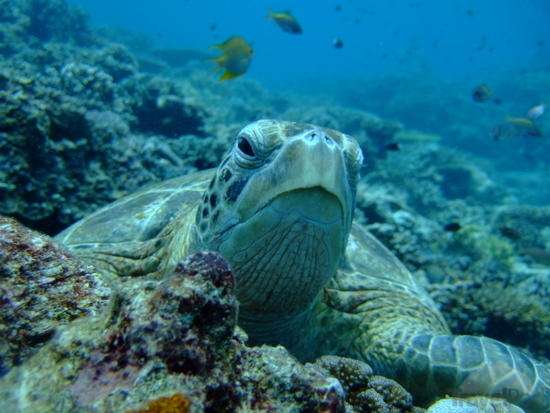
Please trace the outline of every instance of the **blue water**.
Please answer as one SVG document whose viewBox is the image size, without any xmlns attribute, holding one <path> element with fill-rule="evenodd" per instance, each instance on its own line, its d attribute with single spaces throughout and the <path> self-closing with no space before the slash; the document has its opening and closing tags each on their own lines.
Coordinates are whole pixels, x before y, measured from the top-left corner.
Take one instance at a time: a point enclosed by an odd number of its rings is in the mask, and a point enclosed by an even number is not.
<svg viewBox="0 0 550 413">
<path fill-rule="evenodd" d="M 536 121 L 545 139 L 524 139 L 516 137 L 495 143 L 492 132 L 509 117 L 524 117 L 529 109 L 537 104 L 550 102 L 550 0 L 397 0 L 375 1 L 334 0 L 317 2 L 248 0 L 236 1 L 160 0 L 153 2 L 90 0 L 70 0 L 89 14 L 91 23 L 97 28 L 117 28 L 147 36 L 155 47 L 189 49 L 216 55 L 211 46 L 233 35 L 241 35 L 252 44 L 254 55 L 248 73 L 232 82 L 250 79 L 277 93 L 291 93 L 328 106 L 336 105 L 363 110 L 400 123 L 406 128 L 437 134 L 447 146 L 488 158 L 494 171 L 491 178 L 505 186 L 516 185 L 521 195 L 529 174 L 536 170 L 542 174 L 548 167 L 550 117 L 548 113 Z M 304 29 L 302 35 L 287 34 L 266 17 L 269 11 L 290 10 Z M 480 104 L 472 100 L 472 89 L 481 84 L 488 84 L 493 94 L 491 101 Z M 537 199 L 526 197 L 530 202 L 550 203 L 550 189 L 537 193 Z M 215 80 L 221 73 L 209 62 L 204 68 Z M 344 41 L 343 49 L 335 49 L 332 43 L 336 36 Z"/>
<path fill-rule="evenodd" d="M 550 2 L 543 0 L 453 0 L 319 1 L 275 1 L 253 0 L 230 1 L 160 0 L 154 2 L 122 0 L 71 0 L 86 10 L 96 26 L 115 26 L 150 35 L 159 46 L 208 50 L 209 46 L 234 34 L 242 35 L 252 43 L 256 55 L 247 76 L 274 87 L 303 84 L 314 86 L 325 81 L 413 71 L 429 71 L 434 75 L 446 80 L 467 79 L 489 79 L 504 71 L 533 65 L 550 64 Z M 283 32 L 265 17 L 270 8 L 276 10 L 291 10 L 304 28 L 303 36 L 294 36 Z M 343 39 L 345 48 L 337 50 L 332 47 L 332 39 L 337 36 Z M 213 23 L 218 27 L 214 32 L 209 29 Z M 341 12 L 335 9 L 337 5 L 341 5 Z"/>
</svg>

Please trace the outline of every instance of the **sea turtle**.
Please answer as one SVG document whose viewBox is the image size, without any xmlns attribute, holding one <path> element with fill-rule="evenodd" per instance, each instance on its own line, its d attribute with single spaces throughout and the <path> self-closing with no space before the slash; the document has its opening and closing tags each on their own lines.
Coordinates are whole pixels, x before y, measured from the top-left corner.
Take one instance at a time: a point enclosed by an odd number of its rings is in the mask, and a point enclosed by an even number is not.
<svg viewBox="0 0 550 413">
<path fill-rule="evenodd" d="M 82 258 L 95 265 L 103 276 L 113 281 L 132 276 L 160 277 L 190 253 L 199 250 L 218 250 L 230 263 L 237 279 L 237 296 L 240 302 L 239 323 L 249 335 L 252 343 L 280 343 L 303 361 L 324 354 L 339 354 L 366 361 L 377 373 L 394 378 L 414 394 L 418 402 L 426 402 L 445 395 L 487 395 L 505 398 L 531 412 L 543 412 L 550 407 L 550 370 L 517 349 L 490 338 L 452 335 L 433 301 L 396 257 L 360 225 L 352 223 L 358 174 L 364 157 L 354 138 L 337 131 L 312 125 L 273 120 L 261 120 L 244 127 L 218 168 L 174 179 L 152 186 L 109 205 L 65 230 L 57 238 Z"/>
</svg>

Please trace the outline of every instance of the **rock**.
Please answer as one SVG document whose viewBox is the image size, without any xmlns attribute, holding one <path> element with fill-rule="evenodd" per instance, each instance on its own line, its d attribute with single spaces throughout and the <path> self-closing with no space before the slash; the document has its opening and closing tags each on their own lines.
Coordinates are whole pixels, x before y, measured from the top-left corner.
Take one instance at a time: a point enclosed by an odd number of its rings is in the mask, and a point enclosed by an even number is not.
<svg viewBox="0 0 550 413">
<path fill-rule="evenodd" d="M 324 356 L 316 360 L 315 364 L 329 372 L 334 377 L 338 378 L 348 393 L 357 391 L 363 388 L 373 374 L 372 368 L 367 364 L 358 360 L 355 360 L 337 356 Z"/>
<path fill-rule="evenodd" d="M 162 135 L 169 137 L 177 137 L 183 135 L 195 135 L 201 137 L 206 135 L 203 130 L 205 111 L 194 106 L 186 103 L 178 89 L 172 81 L 155 77 L 146 77 L 142 76 L 136 77 L 125 85 L 127 91 L 133 98 L 131 105 L 134 115 L 137 120 L 136 127 L 140 132 Z"/>
<path fill-rule="evenodd" d="M 302 365 L 281 346 L 276 347 L 262 346 L 249 349 L 243 356 L 243 383 L 249 390 L 253 396 L 249 403 L 252 408 L 268 410 L 272 407 L 276 407 L 272 400 L 280 400 L 280 409 L 284 406 L 292 406 L 300 411 L 316 411 L 345 412 L 345 393 L 340 382 L 325 371 L 312 364 Z"/>
<path fill-rule="evenodd" d="M 114 82 L 117 83 L 124 79 L 137 75 L 138 64 L 133 56 L 124 46 L 116 44 L 111 44 L 99 50 L 99 51 L 95 56 L 94 63 L 101 67 L 108 74 L 112 77 Z"/>
<path fill-rule="evenodd" d="M 66 250 L 48 237 L 27 229 L 14 220 L 0 216 L 0 324 L 0 374 L 4 374 L 15 365 L 20 365 L 48 342 L 62 326 L 82 317 L 95 315 L 107 304 L 111 289 L 93 274 L 92 269 L 84 266 Z"/>
</svg>

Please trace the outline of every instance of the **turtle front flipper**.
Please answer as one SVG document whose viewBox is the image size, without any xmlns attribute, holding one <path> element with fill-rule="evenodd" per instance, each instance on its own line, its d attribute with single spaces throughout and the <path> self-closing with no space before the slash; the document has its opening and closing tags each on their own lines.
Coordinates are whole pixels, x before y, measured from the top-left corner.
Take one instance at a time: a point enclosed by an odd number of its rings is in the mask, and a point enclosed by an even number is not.
<svg viewBox="0 0 550 413">
<path fill-rule="evenodd" d="M 401 329 L 402 334 L 393 334 L 393 337 L 381 337 L 378 349 L 373 348 L 374 358 L 384 359 L 387 367 L 393 366 L 395 378 L 421 399 L 428 401 L 437 396 L 450 395 L 462 397 L 481 395 L 502 398 L 523 408 L 529 412 L 547 412 L 550 407 L 550 370 L 544 365 L 533 360 L 520 350 L 487 337 L 461 336 L 434 334 L 408 334 Z"/>
<path fill-rule="evenodd" d="M 400 262 L 370 234 L 359 227 L 353 227 L 346 252 L 346 261 L 325 289 L 323 304 L 326 308 L 319 311 L 321 326 L 331 325 L 331 330 L 324 331 L 326 346 L 320 351 L 326 352 L 333 348 L 333 352 L 364 360 L 379 374 L 395 379 L 414 395 L 419 403 L 426 403 L 446 395 L 461 396 L 491 396 L 505 399 L 533 413 L 547 412 L 550 405 L 550 372 L 548 367 L 531 359 L 518 349 L 486 337 L 460 336 L 452 335 L 435 304 Z"/>
<path fill-rule="evenodd" d="M 116 282 L 117 277 L 156 275 L 171 271 L 191 250 L 196 210 L 202 199 L 203 205 L 207 200 L 202 197 L 215 171 L 208 170 L 151 185 L 137 192 L 108 205 L 69 227 L 55 237 L 86 263 L 94 266 L 102 277 Z"/>
</svg>

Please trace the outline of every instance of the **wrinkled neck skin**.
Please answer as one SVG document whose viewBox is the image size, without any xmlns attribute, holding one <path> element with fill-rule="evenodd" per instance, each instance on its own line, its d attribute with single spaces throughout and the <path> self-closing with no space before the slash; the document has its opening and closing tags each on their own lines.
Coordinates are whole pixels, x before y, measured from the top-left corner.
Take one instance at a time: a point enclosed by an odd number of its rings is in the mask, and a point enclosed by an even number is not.
<svg viewBox="0 0 550 413">
<path fill-rule="evenodd" d="M 289 316 L 285 315 L 272 317 L 255 313 L 248 312 L 244 309 L 240 309 L 239 314 L 239 326 L 243 328 L 247 333 L 249 337 L 248 344 L 253 345 L 267 344 L 274 345 L 282 345 L 296 357 L 301 360 L 311 360 L 317 356 L 316 348 L 312 347 L 314 342 L 311 338 L 311 334 L 316 330 L 311 328 L 316 319 L 312 310 L 319 297 L 318 295 L 312 304 L 305 309 L 300 313 Z"/>
<path fill-rule="evenodd" d="M 244 222 L 238 224 L 205 247 L 218 251 L 229 261 L 236 276 L 237 294 L 240 303 L 239 314 L 239 323 L 249 335 L 252 344 L 282 344 L 290 349 L 310 331 L 311 311 L 319 297 L 324 286 L 335 273 L 347 240 L 348 232 L 342 207 L 336 197 L 320 188 L 310 188 L 291 191 L 279 195 Z"/>
</svg>

